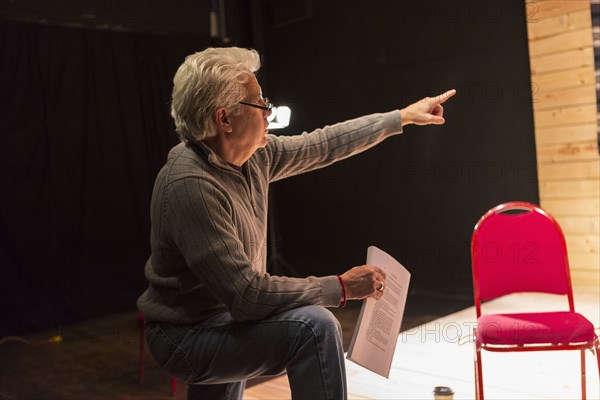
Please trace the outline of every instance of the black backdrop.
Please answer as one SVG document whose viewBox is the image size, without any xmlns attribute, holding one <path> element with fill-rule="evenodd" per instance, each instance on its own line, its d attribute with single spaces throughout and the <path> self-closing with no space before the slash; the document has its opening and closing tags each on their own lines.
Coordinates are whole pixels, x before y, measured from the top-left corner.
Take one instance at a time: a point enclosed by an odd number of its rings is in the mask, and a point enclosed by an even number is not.
<svg viewBox="0 0 600 400">
<path fill-rule="evenodd" d="M 149 230 L 148 203 L 155 175 L 164 162 L 167 150 L 177 142 L 169 115 L 169 105 L 172 76 L 186 54 L 205 48 L 206 42 L 195 39 L 57 27 L 4 21 L 0 27 L 0 82 L 2 101 L 0 120 L 0 166 L 2 185 L 0 212 L 0 259 L 2 275 L 0 282 L 1 335 L 32 330 L 135 307 L 133 303 L 143 288 L 143 264 L 149 252 Z"/>
<path fill-rule="evenodd" d="M 275 184 L 273 192 L 278 257 L 275 266 L 282 272 L 288 264 L 305 275 L 338 273 L 364 261 L 367 245 L 376 244 L 398 258 L 413 272 L 413 292 L 466 298 L 471 295 L 468 243 L 473 226 L 482 212 L 501 202 L 515 199 L 538 202 L 525 18 L 521 0 L 389 1 L 252 1 L 252 11 L 245 0 L 227 2 L 237 29 L 229 29 L 234 44 L 259 47 L 266 59 L 260 78 L 265 93 L 278 104 L 288 103 L 293 109 L 292 126 L 282 134 L 290 134 L 370 112 L 389 110 L 454 86 L 461 94 L 447 104 L 448 125 L 441 127 L 408 127 L 405 133 L 360 156 L 323 170 Z M 172 76 L 185 55 L 204 48 L 209 42 L 190 18 L 183 18 L 176 34 L 133 33 L 0 21 L 0 175 L 2 191 L 0 198 L 0 336 L 28 332 L 134 307 L 135 300 L 146 285 L 141 269 L 149 251 L 148 203 L 154 177 L 176 139 L 168 111 Z M 136 2 L 143 30 L 162 31 L 151 4 Z M 173 3 L 165 0 L 154 2 L 167 11 Z M 119 21 L 135 24 L 135 15 Z M 122 15 L 114 9 L 110 18 Z"/>
<path fill-rule="evenodd" d="M 451 88 L 458 88 L 458 95 L 446 104 L 447 125 L 440 127 L 408 127 L 404 133 L 363 154 L 325 169 L 276 184 L 278 240 L 286 262 L 302 273 L 341 272 L 350 266 L 364 263 L 367 246 L 376 245 L 396 257 L 412 272 L 412 293 L 468 298 L 472 296 L 469 244 L 473 227 L 482 214 L 495 205 L 512 200 L 538 202 L 537 181 L 525 8 L 523 0 L 471 0 L 383 1 L 330 0 L 310 2 L 310 7 L 298 8 L 296 18 L 282 15 L 278 8 L 273 9 L 267 31 L 267 64 L 271 99 L 276 103 L 288 103 L 294 111 L 293 123 L 288 132 L 314 128 L 370 112 L 385 111 L 406 105 L 427 95 L 432 96 Z"/>
</svg>

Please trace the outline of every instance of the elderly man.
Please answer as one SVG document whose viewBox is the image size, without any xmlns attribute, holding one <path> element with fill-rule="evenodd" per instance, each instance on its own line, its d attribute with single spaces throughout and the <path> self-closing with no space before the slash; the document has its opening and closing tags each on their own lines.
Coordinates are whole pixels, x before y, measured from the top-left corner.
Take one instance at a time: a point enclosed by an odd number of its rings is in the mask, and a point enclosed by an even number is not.
<svg viewBox="0 0 600 400">
<path fill-rule="evenodd" d="M 367 265 L 354 267 L 338 276 L 296 278 L 273 276 L 266 272 L 267 213 L 269 182 L 320 168 L 368 149 L 392 135 L 400 133 L 405 124 L 444 124 L 442 102 L 456 93 L 450 91 L 436 98 L 426 98 L 401 110 L 366 116 L 293 137 L 280 137 L 268 134 L 268 120 L 272 106 L 264 97 L 254 74 L 261 66 L 257 51 L 238 48 L 210 48 L 187 57 L 175 75 L 171 114 L 182 142 L 170 151 L 167 162 L 156 178 L 151 204 L 151 255 L 144 270 L 150 285 L 136 303 L 146 318 L 146 337 L 151 354 L 166 371 L 189 384 L 188 399 L 218 399 L 241 398 L 247 378 L 287 373 L 293 398 L 342 399 L 347 397 L 341 330 L 338 320 L 324 307 L 337 307 L 352 299 L 379 298 L 384 294 L 386 275 L 379 267 Z"/>
</svg>

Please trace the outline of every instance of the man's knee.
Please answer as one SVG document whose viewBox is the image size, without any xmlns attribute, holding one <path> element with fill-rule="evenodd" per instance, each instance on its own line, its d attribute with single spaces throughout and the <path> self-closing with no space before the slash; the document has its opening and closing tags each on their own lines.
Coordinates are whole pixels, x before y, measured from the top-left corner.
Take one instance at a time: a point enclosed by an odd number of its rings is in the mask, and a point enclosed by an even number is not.
<svg viewBox="0 0 600 400">
<path fill-rule="evenodd" d="M 302 307 L 303 317 L 303 321 L 305 322 L 306 326 L 319 340 L 332 341 L 336 342 L 342 340 L 342 329 L 340 324 L 336 317 L 326 308 L 318 306 L 308 306 Z"/>
</svg>

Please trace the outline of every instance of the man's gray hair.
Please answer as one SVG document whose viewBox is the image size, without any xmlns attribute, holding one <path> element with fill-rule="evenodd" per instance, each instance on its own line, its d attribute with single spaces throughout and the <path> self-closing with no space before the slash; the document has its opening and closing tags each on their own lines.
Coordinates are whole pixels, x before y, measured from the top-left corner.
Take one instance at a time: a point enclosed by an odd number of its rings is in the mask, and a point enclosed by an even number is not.
<svg viewBox="0 0 600 400">
<path fill-rule="evenodd" d="M 185 142 L 196 142 L 216 135 L 217 129 L 213 114 L 217 107 L 226 107 L 235 115 L 239 112 L 239 101 L 243 101 L 247 93 L 244 85 L 248 80 L 248 76 L 260 69 L 260 56 L 256 50 L 233 47 L 226 48 L 208 48 L 203 51 L 188 56 L 179 68 L 173 80 L 174 85 L 172 94 L 171 113 L 175 123 L 177 132 L 181 140 Z"/>
</svg>

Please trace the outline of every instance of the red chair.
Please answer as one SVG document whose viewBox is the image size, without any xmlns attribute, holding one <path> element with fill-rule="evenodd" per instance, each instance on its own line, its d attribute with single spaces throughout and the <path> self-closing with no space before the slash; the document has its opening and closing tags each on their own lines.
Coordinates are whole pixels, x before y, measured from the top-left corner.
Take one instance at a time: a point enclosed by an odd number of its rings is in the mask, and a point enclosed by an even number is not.
<svg viewBox="0 0 600 400">
<path fill-rule="evenodd" d="M 586 399 L 585 360 L 585 350 L 589 349 L 596 354 L 600 377 L 600 343 L 591 322 L 575 311 L 566 246 L 562 230 L 552 216 L 533 204 L 522 202 L 510 202 L 493 208 L 483 215 L 474 229 L 471 246 L 474 299 L 478 324 L 474 332 L 476 349 L 475 356 L 475 383 L 476 399 L 484 399 L 481 351 L 510 352 L 560 350 L 579 350 L 581 354 L 581 381 L 582 399 Z M 482 315 L 481 302 L 518 292 L 548 293 L 566 296 L 568 303 L 568 311 Z"/>
<path fill-rule="evenodd" d="M 137 317 L 137 323 L 140 336 L 139 361 L 139 373 L 138 371 L 139 378 L 139 382 L 142 383 L 144 382 L 145 370 L 145 343 L 144 314 L 140 312 Z M 175 377 L 171 377 L 171 394 L 174 395 L 177 389 L 177 381 Z"/>
</svg>

